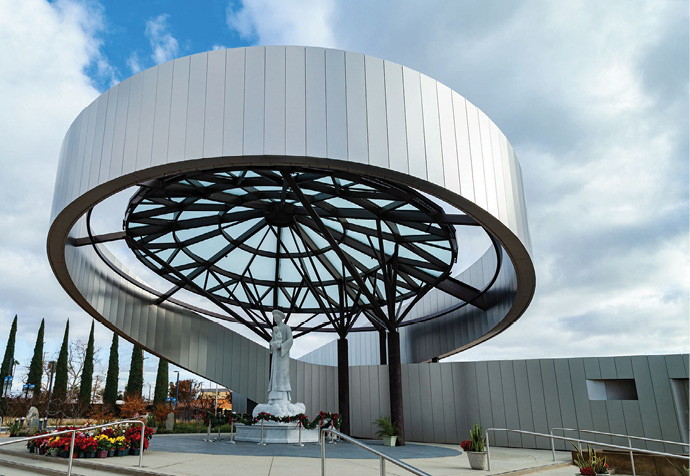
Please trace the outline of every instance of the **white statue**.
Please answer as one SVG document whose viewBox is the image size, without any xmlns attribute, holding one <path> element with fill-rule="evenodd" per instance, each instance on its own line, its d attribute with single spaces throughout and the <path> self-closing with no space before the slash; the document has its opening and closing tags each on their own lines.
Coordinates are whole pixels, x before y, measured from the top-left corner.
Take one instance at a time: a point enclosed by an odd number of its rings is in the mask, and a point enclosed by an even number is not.
<svg viewBox="0 0 690 476">
<path fill-rule="evenodd" d="M 290 366 L 290 351 L 293 341 L 292 332 L 289 326 L 284 323 L 284 312 L 275 309 L 272 314 L 276 324 L 273 328 L 272 338 L 269 344 L 269 350 L 272 356 L 270 375 L 267 392 L 268 396 L 268 404 L 258 404 L 252 413 L 256 417 L 261 411 L 280 417 L 297 415 L 306 411 L 305 405 L 301 403 L 291 404 L 291 391 L 289 370 Z"/>
</svg>

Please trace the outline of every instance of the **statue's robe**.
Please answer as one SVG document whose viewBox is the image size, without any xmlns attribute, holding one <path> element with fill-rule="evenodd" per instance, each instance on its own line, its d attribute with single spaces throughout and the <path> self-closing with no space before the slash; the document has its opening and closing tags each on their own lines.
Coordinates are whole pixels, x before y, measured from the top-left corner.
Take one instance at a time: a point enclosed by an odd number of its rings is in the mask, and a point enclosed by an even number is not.
<svg viewBox="0 0 690 476">
<path fill-rule="evenodd" d="M 277 326 L 282 335 L 281 349 L 271 349 L 272 357 L 272 361 L 268 391 L 268 399 L 269 403 L 276 403 L 284 401 L 291 402 L 291 391 L 289 369 L 289 355 L 293 342 L 292 332 L 289 326 L 283 323 Z"/>
</svg>

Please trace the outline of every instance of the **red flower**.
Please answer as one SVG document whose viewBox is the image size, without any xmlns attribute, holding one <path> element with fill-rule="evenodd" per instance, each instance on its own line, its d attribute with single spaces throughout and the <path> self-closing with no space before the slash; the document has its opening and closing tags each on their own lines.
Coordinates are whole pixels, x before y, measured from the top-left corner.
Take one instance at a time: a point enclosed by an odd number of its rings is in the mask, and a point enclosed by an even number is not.
<svg viewBox="0 0 690 476">
<path fill-rule="evenodd" d="M 582 467 L 584 468 L 580 468 L 580 474 L 583 476 L 596 476 L 596 474 L 592 468 L 590 467 Z"/>
<path fill-rule="evenodd" d="M 471 451 L 471 442 L 470 440 L 466 440 L 461 442 L 461 446 L 464 451 Z"/>
</svg>

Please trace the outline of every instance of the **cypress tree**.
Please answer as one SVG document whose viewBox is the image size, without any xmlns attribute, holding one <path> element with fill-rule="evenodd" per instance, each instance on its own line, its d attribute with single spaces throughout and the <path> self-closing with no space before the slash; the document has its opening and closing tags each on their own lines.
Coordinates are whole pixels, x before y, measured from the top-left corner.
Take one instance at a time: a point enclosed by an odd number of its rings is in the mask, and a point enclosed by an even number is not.
<svg viewBox="0 0 690 476">
<path fill-rule="evenodd" d="M 9 376 L 12 370 L 12 365 L 14 361 L 14 354 L 17 325 L 17 316 L 15 315 L 11 328 L 4 356 L 0 370 L 0 383 L 3 387 L 0 393 L 4 392 L 4 383 L 5 377 Z"/>
<path fill-rule="evenodd" d="M 118 353 L 118 336 L 114 332 L 110 352 L 108 368 L 103 396 L 103 400 L 104 404 L 108 404 L 114 406 L 117 400 L 118 392 L 118 378 L 119 374 Z"/>
<path fill-rule="evenodd" d="M 169 387 L 168 376 L 168 362 L 164 359 L 161 358 L 159 361 L 153 403 L 154 405 L 160 403 L 165 403 L 168 396 Z"/>
<path fill-rule="evenodd" d="M 129 375 L 128 382 L 126 386 L 125 395 L 141 397 L 143 388 L 143 351 L 138 345 L 134 344 L 132 352 Z"/>
<path fill-rule="evenodd" d="M 91 402 L 93 379 L 94 340 L 94 323 L 92 322 L 91 329 L 85 355 L 81 378 L 79 396 L 79 401 L 82 407 L 88 406 Z"/>
<path fill-rule="evenodd" d="M 56 365 L 52 398 L 58 402 L 62 402 L 66 401 L 68 377 L 68 350 L 69 328 L 69 319 L 66 324 L 62 345 L 60 350 Z"/>
<path fill-rule="evenodd" d="M 38 333 L 33 355 L 30 365 L 27 381 L 28 385 L 34 384 L 34 395 L 40 394 L 43 368 L 43 356 L 44 334 L 44 325 L 45 327 L 44 319 L 42 319 Z"/>
</svg>

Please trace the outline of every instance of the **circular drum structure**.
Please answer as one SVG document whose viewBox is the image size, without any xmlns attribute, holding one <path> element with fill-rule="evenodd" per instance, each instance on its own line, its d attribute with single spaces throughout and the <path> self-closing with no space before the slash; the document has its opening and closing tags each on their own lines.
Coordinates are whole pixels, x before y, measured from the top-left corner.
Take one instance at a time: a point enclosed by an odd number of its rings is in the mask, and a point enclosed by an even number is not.
<svg viewBox="0 0 690 476">
<path fill-rule="evenodd" d="M 525 311 L 533 295 L 535 283 L 520 166 L 506 137 L 484 113 L 445 85 L 401 65 L 365 55 L 331 49 L 275 46 L 219 50 L 176 59 L 144 71 L 107 90 L 80 114 L 67 132 L 61 151 L 47 246 L 52 270 L 67 293 L 93 317 L 142 348 L 257 401 L 262 401 L 269 370 L 267 349 L 217 321 L 240 321 L 265 340 L 271 323 L 266 316 L 273 308 L 302 315 L 294 336 L 314 331 L 331 331 L 336 316 L 366 316 L 346 329 L 364 332 L 385 328 L 386 314 L 399 327 L 402 362 L 424 362 L 469 348 L 503 331 Z M 96 236 L 90 226 L 91 210 L 107 197 L 133 186 L 135 190 L 126 210 L 122 210 L 123 229 Z M 459 275 L 452 276 L 452 266 L 463 245 L 456 232 L 458 226 L 481 226 L 494 245 Z M 168 288 L 157 289 L 132 274 L 106 247 L 110 240 L 123 240 L 141 262 L 168 281 Z M 175 298 L 181 288 L 206 297 L 224 312 L 209 310 Z M 313 371 L 295 392 L 302 399 L 320 373 Z"/>
</svg>

